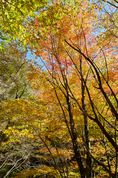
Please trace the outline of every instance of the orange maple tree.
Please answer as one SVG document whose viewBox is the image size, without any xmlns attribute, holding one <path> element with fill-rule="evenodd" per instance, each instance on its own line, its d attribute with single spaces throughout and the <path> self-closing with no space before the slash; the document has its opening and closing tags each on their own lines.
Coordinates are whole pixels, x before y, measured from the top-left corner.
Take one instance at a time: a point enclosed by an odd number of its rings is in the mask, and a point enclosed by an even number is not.
<svg viewBox="0 0 118 178">
<path fill-rule="evenodd" d="M 42 65 L 30 63 L 31 69 L 27 76 L 27 80 L 29 81 L 35 96 L 28 98 L 28 101 L 24 98 L 6 102 L 3 106 L 2 113 L 3 118 L 5 108 L 8 117 L 11 122 L 16 122 L 14 127 L 9 126 L 4 132 L 9 139 L 2 145 L 4 149 L 8 145 L 12 146 L 12 141 L 15 145 L 20 144 L 27 154 L 30 151 L 34 155 L 26 158 L 28 159 L 33 158 L 43 166 L 38 167 L 28 169 L 26 163 L 22 170 L 16 177 L 30 176 L 67 177 L 72 177 L 90 178 L 96 175 L 106 177 L 117 178 L 118 147 L 117 140 L 118 134 L 117 125 L 118 115 L 117 111 L 118 105 L 118 95 L 117 68 L 118 70 L 116 51 L 116 43 L 117 39 L 112 40 L 112 35 L 108 37 L 107 33 L 96 34 L 96 27 L 98 27 L 98 17 L 99 11 L 102 6 L 95 8 L 94 2 L 91 6 L 88 1 L 73 1 L 69 3 L 54 1 L 49 8 L 41 10 L 28 29 L 29 37 L 25 39 L 30 47 L 31 51 L 35 53 L 36 59 L 40 61 Z M 104 28 L 106 24 L 104 13 L 102 20 Z M 22 162 L 26 161 L 21 153 Z M 103 35 L 104 40 L 101 39 Z M 115 14 L 114 19 L 116 20 Z"/>
<path fill-rule="evenodd" d="M 74 2 L 74 4 L 63 7 L 63 12 L 59 3 L 52 4 L 52 5 L 49 11 L 43 11 L 39 13 L 39 18 L 36 18 L 34 22 L 34 27 L 36 30 L 31 37 L 35 40 L 36 44 L 31 50 L 35 50 L 36 57 L 40 59 L 44 65 L 47 72 L 42 72 L 46 80 L 41 86 L 43 86 L 43 90 L 39 96 L 46 100 L 47 106 L 51 108 L 51 110 L 59 110 L 62 112 L 61 116 L 64 121 L 72 142 L 75 159 L 82 177 L 91 177 L 95 169 L 92 165 L 93 160 L 99 165 L 103 167 L 110 176 L 114 176 L 118 173 L 115 167 L 111 168 L 109 153 L 106 149 L 112 148 L 117 160 L 117 154 L 118 148 L 116 138 L 114 139 L 111 133 L 116 134 L 117 131 L 116 126 L 116 121 L 118 117 L 117 112 L 117 82 L 115 79 L 117 75 L 117 67 L 115 51 L 112 47 L 114 46 L 113 41 L 100 46 L 100 41 L 95 39 L 93 24 L 97 22 L 97 12 L 94 11 L 93 7 L 88 8 L 88 2 Z M 100 137 L 98 143 L 103 142 L 103 149 L 100 146 L 98 151 L 103 150 L 98 156 L 104 155 L 106 161 L 106 165 L 98 159 L 97 156 L 91 153 L 92 149 L 94 151 L 96 147 L 90 147 L 91 140 L 96 139 L 91 134 L 93 128 L 97 128 L 97 133 Z M 55 16 L 55 10 L 60 15 L 57 23 L 54 22 Z M 45 17 L 42 22 L 42 14 L 45 13 Z M 82 141 L 82 145 L 79 143 L 78 138 Z M 54 125 L 56 121 L 49 121 Z M 50 82 L 52 88 L 48 87 Z M 54 92 L 56 96 L 52 96 Z M 78 132 L 79 132 L 80 136 L 78 136 Z M 82 154 L 84 151 L 84 157 Z M 116 82 L 113 82 L 114 79 Z M 110 87 L 113 86 L 113 89 Z M 81 131 L 78 131 L 79 128 Z M 113 160 L 115 160 L 115 156 Z"/>
</svg>

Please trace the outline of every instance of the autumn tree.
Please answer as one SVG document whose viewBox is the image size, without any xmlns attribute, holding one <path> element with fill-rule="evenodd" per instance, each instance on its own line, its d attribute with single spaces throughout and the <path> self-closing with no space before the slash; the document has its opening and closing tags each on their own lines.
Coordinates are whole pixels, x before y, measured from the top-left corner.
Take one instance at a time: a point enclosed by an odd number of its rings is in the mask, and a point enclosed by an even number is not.
<svg viewBox="0 0 118 178">
<path fill-rule="evenodd" d="M 97 15 L 92 8 L 91 6 L 88 10 L 86 5 L 81 3 L 82 11 L 78 8 L 80 2 L 74 4 L 74 11 L 72 11 L 72 6 L 69 5 L 63 8 L 63 14 L 60 10 L 60 3 L 53 4 L 49 11 L 45 12 L 45 18 L 42 22 L 42 15 L 38 14 L 40 18 L 35 19 L 34 25 L 37 32 L 30 36 L 35 39 L 36 43 L 35 47 L 31 50 L 36 50 L 35 54 L 39 57 L 46 67 L 48 74 L 43 73 L 48 82 L 52 85 L 57 101 L 58 104 L 61 109 L 64 120 L 72 141 L 73 149 L 75 157 L 81 177 L 91 177 L 96 172 L 94 166 L 92 167 L 94 161 L 100 166 L 102 166 L 105 171 L 109 173 L 109 176 L 116 177 L 117 175 L 117 135 L 114 140 L 111 132 L 116 135 L 117 129 L 116 121 L 118 116 L 117 113 L 117 91 L 116 93 L 117 82 L 112 84 L 113 80 L 109 76 L 114 74 L 114 78 L 117 73 L 114 69 L 117 68 L 115 50 L 111 47 L 115 45 L 111 42 L 112 46 L 107 45 L 99 47 L 99 41 L 97 42 L 93 33 L 92 23 L 96 23 Z M 97 128 L 101 138 L 98 142 L 97 146 L 101 143 L 100 149 L 104 151 L 101 154 L 107 163 L 106 164 L 99 160 L 92 152 L 96 147 L 90 147 L 90 141 L 91 139 L 95 140 L 94 136 L 90 139 L 88 125 L 90 129 Z M 76 117 L 83 118 L 83 127 L 79 137 L 83 140 L 81 146 L 79 146 L 77 138 L 78 138 L 77 129 L 78 121 L 76 124 Z M 56 25 L 52 19 L 54 19 L 54 15 L 53 11 L 55 8 L 60 16 L 60 19 Z M 74 105 L 75 104 L 78 109 L 78 115 L 76 116 Z M 112 69 L 108 67 L 112 64 L 115 65 Z M 42 27 L 42 31 L 38 31 L 38 27 Z M 112 165 L 116 158 L 116 161 L 112 169 Z M 111 153 L 108 151 L 112 148 L 113 152 Z M 89 10 L 93 10 L 93 14 L 91 14 Z M 109 121 L 113 116 L 113 122 Z M 67 13 L 66 8 L 68 8 L 69 14 Z M 43 33 L 47 36 L 44 39 Z M 86 13 L 82 10 L 86 8 Z M 44 28 L 48 24 L 48 29 Z M 109 158 L 113 155 L 116 155 L 112 158 Z M 49 94 L 44 91 L 47 96 Z M 115 63 L 112 60 L 114 57 Z M 111 159 L 113 162 L 109 163 Z M 73 85 L 71 84 L 73 79 Z M 84 151 L 84 157 L 82 154 Z M 113 88 L 110 86 L 113 85 Z M 110 62 L 109 58 L 111 58 Z"/>
<path fill-rule="evenodd" d="M 26 27 L 23 22 L 21 25 L 26 32 L 21 40 L 21 44 L 28 45 L 31 51 L 35 53 L 38 62 L 42 65 L 30 63 L 31 69 L 27 76 L 27 80 L 32 87 L 35 96 L 31 96 L 27 99 L 19 97 L 13 100 L 8 101 L 2 105 L 1 115 L 5 123 L 9 118 L 11 125 L 3 130 L 7 140 L 2 143 L 1 148 L 7 150 L 4 155 L 8 156 L 10 152 L 10 156 L 13 162 L 9 167 L 6 162 L 9 164 L 10 158 L 1 160 L 1 166 L 3 169 L 8 166 L 9 171 L 3 173 L 4 177 L 10 176 L 16 170 L 16 177 L 44 177 L 45 175 L 49 177 L 74 177 L 91 178 L 97 176 L 117 178 L 118 157 L 117 126 L 118 113 L 117 112 L 118 105 L 117 92 L 118 88 L 117 75 L 117 69 L 118 69 L 116 52 L 117 30 L 116 24 L 117 10 L 109 16 L 108 11 L 101 13 L 104 8 L 104 3 L 83 1 L 77 1 L 65 2 L 55 1 L 49 4 L 48 8 L 44 8 L 40 9 L 38 14 L 30 20 L 27 19 L 30 15 L 26 17 Z M 18 39 L 25 32 L 21 30 L 20 34 L 15 33 Z M 117 1 L 114 3 L 107 1 L 109 5 L 116 6 Z M 97 23 L 100 15 L 101 24 Z M 101 32 L 97 32 L 97 28 L 101 28 Z M 12 148 L 15 151 L 11 153 Z"/>
<path fill-rule="evenodd" d="M 28 66 L 27 62 L 25 58 L 26 53 L 25 52 L 21 52 L 15 47 L 8 46 L 6 50 L 7 50 L 7 54 L 6 54 L 2 51 L 1 50 L 0 59 L 0 64 L 1 68 L 0 75 L 1 95 L 1 99 L 5 99 L 11 98 L 9 99 L 15 98 L 19 98 L 23 97 L 23 96 L 26 92 L 26 91 L 29 87 L 28 81 L 27 81 L 26 77 L 29 69 Z"/>
<path fill-rule="evenodd" d="M 16 47 L 16 44 L 12 44 L 6 47 L 7 54 L 2 51 L 0 53 L 0 64 L 1 68 L 0 75 L 0 93 L 1 91 L 0 104 L 1 108 L 0 111 L 0 115 L 1 119 L 0 124 L 0 149 L 1 155 L 0 166 L 1 170 L 0 171 L 1 177 L 10 175 L 15 169 L 21 165 L 21 161 L 23 164 L 28 159 L 29 155 L 30 154 L 24 155 L 22 154 L 24 147 L 20 146 L 18 146 L 20 142 L 20 136 L 18 139 L 19 127 L 21 127 L 22 132 L 26 129 L 23 125 L 21 126 L 21 121 L 17 120 L 20 115 L 21 111 L 21 115 L 24 110 L 21 109 L 21 105 L 23 109 L 24 108 L 23 103 L 27 101 L 30 97 L 33 97 L 33 92 L 30 85 L 30 80 L 27 80 L 27 76 L 31 71 L 31 67 L 30 61 L 29 64 L 25 58 L 27 53 L 23 51 Z M 25 107 L 26 111 L 28 110 Z M 20 101 L 18 100 L 21 99 Z"/>
</svg>

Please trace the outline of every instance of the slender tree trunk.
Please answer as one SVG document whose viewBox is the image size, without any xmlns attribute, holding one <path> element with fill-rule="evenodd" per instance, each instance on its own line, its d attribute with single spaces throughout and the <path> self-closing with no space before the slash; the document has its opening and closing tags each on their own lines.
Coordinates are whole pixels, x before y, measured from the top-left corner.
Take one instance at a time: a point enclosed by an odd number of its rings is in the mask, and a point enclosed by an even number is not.
<svg viewBox="0 0 118 178">
<path fill-rule="evenodd" d="M 87 150 L 87 153 L 86 166 L 87 178 L 91 178 L 92 174 L 92 168 L 91 164 L 92 162 L 91 157 L 91 153 L 90 155 L 91 151 L 89 137 L 89 129 L 87 117 L 88 116 L 84 115 L 84 128 L 85 138 Z"/>
<path fill-rule="evenodd" d="M 80 65 L 81 81 L 81 86 L 82 102 L 82 107 L 83 111 L 86 111 L 82 114 L 84 115 L 84 132 L 86 145 L 87 151 L 86 166 L 86 170 L 87 178 L 91 178 L 92 174 L 92 169 L 91 162 L 92 164 L 91 155 L 90 141 L 89 138 L 89 129 L 87 115 L 84 113 L 87 113 L 87 110 L 85 100 L 85 88 L 83 78 L 82 63 L 82 56 L 80 59 Z"/>
<path fill-rule="evenodd" d="M 74 151 L 75 156 L 79 169 L 81 177 L 82 178 L 86 178 L 85 174 L 86 176 L 86 171 L 84 167 L 81 155 L 79 149 L 78 150 L 77 135 L 76 130 L 74 122 L 73 117 L 71 106 L 71 105 L 68 92 L 68 88 L 65 89 L 67 89 L 66 92 L 67 90 L 67 95 L 66 99 L 68 107 L 68 111 L 70 120 L 70 125 L 72 136 L 73 149 Z"/>
</svg>

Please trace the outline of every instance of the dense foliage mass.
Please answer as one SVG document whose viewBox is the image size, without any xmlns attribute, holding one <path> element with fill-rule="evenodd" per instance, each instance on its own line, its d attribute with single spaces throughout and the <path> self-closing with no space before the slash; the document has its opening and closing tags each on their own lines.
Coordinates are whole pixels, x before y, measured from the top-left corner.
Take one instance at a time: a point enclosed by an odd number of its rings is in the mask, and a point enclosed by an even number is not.
<svg viewBox="0 0 118 178">
<path fill-rule="evenodd" d="M 74 0 L 70 1 L 42 1 L 32 0 L 8 1 L 2 0 L 0 3 L 0 21 L 1 29 L 0 34 L 1 38 L 0 59 L 0 119 L 0 178 L 45 178 L 75 178 L 79 177 L 84 178 L 118 178 L 118 79 L 118 63 L 117 54 L 118 50 L 117 46 L 118 38 L 118 2 L 115 0 L 103 1 L 91 1 L 87 0 L 83 1 Z M 28 60 L 26 56 L 29 50 L 35 56 L 35 60 Z"/>
</svg>

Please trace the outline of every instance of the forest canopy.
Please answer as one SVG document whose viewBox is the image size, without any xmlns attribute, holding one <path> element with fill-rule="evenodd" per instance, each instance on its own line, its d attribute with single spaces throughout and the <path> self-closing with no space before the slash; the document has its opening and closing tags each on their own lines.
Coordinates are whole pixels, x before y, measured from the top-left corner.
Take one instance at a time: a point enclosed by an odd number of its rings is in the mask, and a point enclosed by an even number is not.
<svg viewBox="0 0 118 178">
<path fill-rule="evenodd" d="M 118 178 L 118 79 L 118 59 L 117 55 L 118 49 L 118 4 L 117 0 L 98 0 L 91 1 L 73 0 L 69 1 L 63 0 L 53 1 L 41 0 L 8 0 L 10 1 L 1 0 L 0 5 L 0 97 L 0 178 L 73 178 Z M 29 51 L 32 55 L 32 59 L 29 59 Z"/>
</svg>

